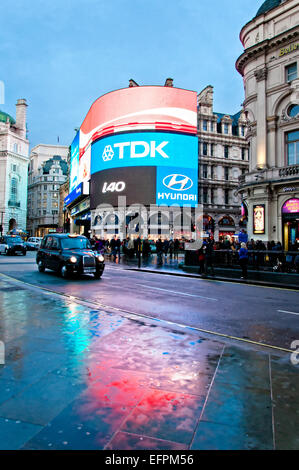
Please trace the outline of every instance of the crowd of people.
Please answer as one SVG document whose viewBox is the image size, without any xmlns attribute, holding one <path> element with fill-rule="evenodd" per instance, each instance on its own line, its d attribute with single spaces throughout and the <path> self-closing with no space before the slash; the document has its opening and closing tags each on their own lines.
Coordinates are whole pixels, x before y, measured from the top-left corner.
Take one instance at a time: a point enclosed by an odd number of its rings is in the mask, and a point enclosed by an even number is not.
<svg viewBox="0 0 299 470">
<path fill-rule="evenodd" d="M 259 240 L 249 240 L 247 235 L 243 229 L 236 237 L 226 237 L 216 242 L 212 237 L 206 238 L 197 253 L 199 268 L 199 273 L 204 276 L 214 275 L 215 253 L 220 250 L 228 250 L 234 254 L 234 259 L 237 259 L 242 271 L 241 278 L 246 279 L 248 275 L 248 267 L 249 257 L 251 256 L 252 264 L 257 267 L 274 262 L 273 269 L 275 271 L 293 272 L 295 270 L 299 274 L 299 248 L 298 244 L 290 247 L 288 253 L 284 255 L 282 244 L 274 241 L 266 242 Z M 91 244 L 96 251 L 109 255 L 114 262 L 119 261 L 122 255 L 129 259 L 137 258 L 142 255 L 143 260 L 148 259 L 154 252 L 157 256 L 157 264 L 161 266 L 168 255 L 171 259 L 178 260 L 179 251 L 184 252 L 184 242 L 187 240 L 171 239 L 160 239 L 155 240 L 128 237 L 123 240 L 116 236 L 110 239 L 103 239 L 93 236 L 90 240 Z"/>
<path fill-rule="evenodd" d="M 146 239 L 128 237 L 121 241 L 119 237 L 115 236 L 113 238 L 104 240 L 94 236 L 90 240 L 91 245 L 96 251 L 110 255 L 115 263 L 117 259 L 119 260 L 122 254 L 130 259 L 137 257 L 141 254 L 144 259 L 149 258 L 153 252 L 157 254 L 158 265 L 163 263 L 163 254 L 166 258 L 169 254 L 170 258 L 178 259 L 179 250 L 182 249 L 182 241 L 175 239 L 166 239 L 162 240 L 160 237 L 157 241 Z"/>
</svg>

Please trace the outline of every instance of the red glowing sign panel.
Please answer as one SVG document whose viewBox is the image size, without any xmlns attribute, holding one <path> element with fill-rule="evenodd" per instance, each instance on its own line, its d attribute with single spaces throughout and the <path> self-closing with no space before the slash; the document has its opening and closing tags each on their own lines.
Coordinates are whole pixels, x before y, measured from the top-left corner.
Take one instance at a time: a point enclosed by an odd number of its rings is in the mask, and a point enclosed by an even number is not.
<svg viewBox="0 0 299 470">
<path fill-rule="evenodd" d="M 295 198 L 294 199 L 290 199 L 287 201 L 285 203 L 282 208 L 282 212 L 287 214 L 294 213 L 299 213 L 299 199 Z"/>
<path fill-rule="evenodd" d="M 196 135 L 197 131 L 197 96 L 196 92 L 171 87 L 147 86 L 131 87 L 111 92 L 98 98 L 92 105 L 84 120 L 80 130 L 80 158 L 83 154 L 87 146 L 98 138 L 116 133 L 140 130 L 169 131 Z"/>
</svg>

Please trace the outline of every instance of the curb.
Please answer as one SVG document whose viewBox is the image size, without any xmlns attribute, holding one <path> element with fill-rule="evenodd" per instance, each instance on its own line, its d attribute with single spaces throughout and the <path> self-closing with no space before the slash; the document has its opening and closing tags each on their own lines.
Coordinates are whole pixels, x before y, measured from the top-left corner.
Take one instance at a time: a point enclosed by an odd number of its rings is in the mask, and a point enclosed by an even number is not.
<svg viewBox="0 0 299 470">
<path fill-rule="evenodd" d="M 139 268 L 125 268 L 132 271 L 138 271 L 151 273 L 164 275 L 181 276 L 189 278 L 194 278 L 206 280 L 211 280 L 228 282 L 241 284 L 244 285 L 250 285 L 264 287 L 271 287 L 285 289 L 290 289 L 299 291 L 299 287 L 297 285 L 289 284 L 284 284 L 269 282 L 250 280 L 244 280 L 236 278 L 231 278 L 216 276 L 203 276 L 190 273 L 180 273 L 164 271 L 154 270 Z"/>
</svg>

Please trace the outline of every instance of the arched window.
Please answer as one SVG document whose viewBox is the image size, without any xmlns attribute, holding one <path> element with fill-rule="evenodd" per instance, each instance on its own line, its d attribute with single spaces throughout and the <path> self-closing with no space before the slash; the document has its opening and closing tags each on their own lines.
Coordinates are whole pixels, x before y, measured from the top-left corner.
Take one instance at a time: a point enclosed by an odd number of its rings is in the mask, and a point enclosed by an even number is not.
<svg viewBox="0 0 299 470">
<path fill-rule="evenodd" d="M 290 106 L 289 107 L 287 111 L 287 114 L 291 117 L 296 117 L 299 113 L 299 105 L 293 104 Z"/>
<path fill-rule="evenodd" d="M 17 197 L 18 183 L 17 178 L 13 177 L 11 180 L 10 198 L 12 204 L 17 202 Z"/>
</svg>

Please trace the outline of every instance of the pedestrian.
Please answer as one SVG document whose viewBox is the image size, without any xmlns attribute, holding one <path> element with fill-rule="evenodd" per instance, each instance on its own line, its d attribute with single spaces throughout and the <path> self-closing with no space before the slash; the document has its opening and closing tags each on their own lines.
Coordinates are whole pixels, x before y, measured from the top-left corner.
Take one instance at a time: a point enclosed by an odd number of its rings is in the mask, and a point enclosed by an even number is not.
<svg viewBox="0 0 299 470">
<path fill-rule="evenodd" d="M 241 279 L 247 279 L 247 274 L 248 256 L 248 252 L 245 241 L 244 243 L 243 241 L 241 244 L 241 247 L 239 251 L 239 260 L 242 271 L 242 274 Z"/>
<path fill-rule="evenodd" d="M 172 259 L 174 250 L 174 243 L 172 239 L 170 239 L 169 244 L 169 251 L 170 259 Z"/>
<path fill-rule="evenodd" d="M 163 250 L 165 257 L 166 259 L 167 257 L 169 246 L 169 242 L 166 238 L 163 243 Z"/>
<path fill-rule="evenodd" d="M 297 274 L 299 274 L 299 253 L 298 251 L 298 254 L 295 256 L 294 263 L 296 270 Z M 299 247 L 298 250 L 299 251 Z"/>
<path fill-rule="evenodd" d="M 116 262 L 116 237 L 115 237 L 113 238 L 112 238 L 109 245 L 111 250 L 111 254 L 113 257 L 113 261 Z"/>
<path fill-rule="evenodd" d="M 213 277 L 215 274 L 213 264 L 214 251 L 213 246 L 214 245 L 212 239 L 209 239 L 206 245 L 205 253 L 204 268 L 205 275 L 208 275 L 209 273 L 209 269 L 211 269 L 211 273 Z"/>
<path fill-rule="evenodd" d="M 158 239 L 156 243 L 157 260 L 157 264 L 160 265 L 164 264 L 163 263 L 163 243 L 161 239 Z"/>
<path fill-rule="evenodd" d="M 198 251 L 198 255 L 199 269 L 198 273 L 202 275 L 205 275 L 205 257 L 206 243 L 204 242 L 200 249 Z"/>
<path fill-rule="evenodd" d="M 175 239 L 174 242 L 174 259 L 177 259 L 178 261 L 178 256 L 180 247 L 180 243 L 178 239 Z"/>
</svg>

